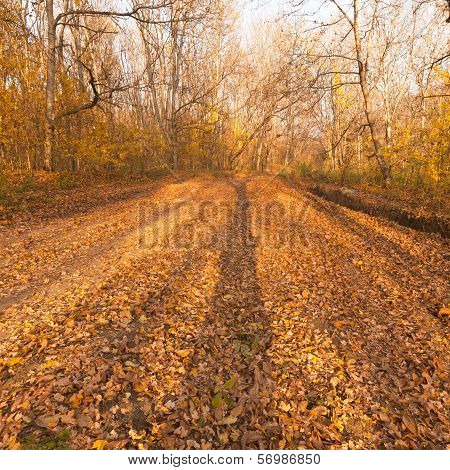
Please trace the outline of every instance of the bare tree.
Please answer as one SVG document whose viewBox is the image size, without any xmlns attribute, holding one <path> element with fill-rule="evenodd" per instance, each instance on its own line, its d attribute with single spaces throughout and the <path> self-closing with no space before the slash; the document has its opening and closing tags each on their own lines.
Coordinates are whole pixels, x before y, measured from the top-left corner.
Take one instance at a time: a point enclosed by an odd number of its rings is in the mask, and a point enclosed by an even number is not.
<svg viewBox="0 0 450 470">
<path fill-rule="evenodd" d="M 89 74 L 89 81 L 93 94 L 92 100 L 73 109 L 55 114 L 55 95 L 58 47 L 57 42 L 57 28 L 66 25 L 76 25 L 80 17 L 98 17 L 116 19 L 132 19 L 141 22 L 155 22 L 138 16 L 143 11 L 161 9 L 173 4 L 176 0 L 162 0 L 158 3 L 142 4 L 137 4 L 130 10 L 125 11 L 103 10 L 97 10 L 89 5 L 78 8 L 70 8 L 67 1 L 64 5 L 67 9 L 55 14 L 55 5 L 54 0 L 46 0 L 47 34 L 47 44 L 46 53 L 47 57 L 46 102 L 46 107 L 45 111 L 46 119 L 44 153 L 44 169 L 51 171 L 53 167 L 53 152 L 55 127 L 58 120 L 65 116 L 71 115 L 92 108 L 97 105 L 101 97 L 95 85 L 95 79 L 91 69 L 84 65 Z M 178 19 L 175 18 L 157 20 L 157 23 L 172 23 Z"/>
</svg>

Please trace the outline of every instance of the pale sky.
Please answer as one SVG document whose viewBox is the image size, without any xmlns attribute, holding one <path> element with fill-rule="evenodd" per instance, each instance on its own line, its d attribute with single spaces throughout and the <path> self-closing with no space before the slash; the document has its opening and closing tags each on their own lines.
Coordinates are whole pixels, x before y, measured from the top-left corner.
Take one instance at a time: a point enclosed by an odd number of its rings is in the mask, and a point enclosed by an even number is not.
<svg viewBox="0 0 450 470">
<path fill-rule="evenodd" d="M 251 34 L 251 26 L 264 20 L 271 21 L 283 13 L 286 14 L 293 9 L 290 0 L 236 0 L 236 7 L 241 14 L 240 29 L 242 33 L 243 39 L 248 38 L 248 34 Z M 334 13 L 336 13 L 336 9 L 326 1 L 322 0 L 308 0 L 306 10 L 311 13 L 310 20 L 322 21 Z"/>
</svg>

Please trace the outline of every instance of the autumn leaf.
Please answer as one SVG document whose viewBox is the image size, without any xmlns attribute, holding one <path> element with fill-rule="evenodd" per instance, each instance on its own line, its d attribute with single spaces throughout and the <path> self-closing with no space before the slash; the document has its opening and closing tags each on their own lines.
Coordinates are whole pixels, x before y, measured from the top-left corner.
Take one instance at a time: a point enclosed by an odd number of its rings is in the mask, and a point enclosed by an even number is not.
<svg viewBox="0 0 450 470">
<path fill-rule="evenodd" d="M 92 448 L 93 449 L 100 450 L 104 450 L 108 443 L 108 441 L 104 440 L 97 440 L 93 443 Z"/>
<path fill-rule="evenodd" d="M 83 394 L 81 393 L 76 393 L 71 396 L 69 400 L 72 405 L 74 408 L 78 408 L 81 404 L 83 400 Z"/>
<path fill-rule="evenodd" d="M 237 417 L 230 414 L 230 415 L 224 418 L 217 423 L 219 425 L 231 425 L 237 422 Z"/>
<path fill-rule="evenodd" d="M 17 435 L 12 435 L 8 441 L 8 449 L 11 450 L 19 450 L 21 447 L 20 442 L 17 441 Z"/>
<path fill-rule="evenodd" d="M 55 415 L 51 416 L 41 416 L 37 418 L 36 417 L 35 423 L 39 426 L 45 428 L 53 429 L 54 428 L 58 425 L 60 419 L 60 415 Z"/>
<path fill-rule="evenodd" d="M 417 424 L 414 418 L 407 414 L 403 414 L 402 419 L 403 423 L 408 430 L 416 437 L 418 433 L 418 429 Z"/>
<path fill-rule="evenodd" d="M 263 438 L 262 434 L 256 431 L 248 431 L 243 434 L 242 438 L 242 442 L 244 446 L 249 443 L 255 442 L 263 439 Z"/>
<path fill-rule="evenodd" d="M 90 415 L 86 414 L 81 414 L 77 416 L 76 420 L 76 424 L 81 427 L 84 428 L 89 428 L 92 426 L 93 422 L 93 421 Z"/>
<path fill-rule="evenodd" d="M 213 397 L 212 401 L 212 405 L 214 409 L 215 409 L 219 408 L 222 402 L 222 394 L 223 393 L 219 392 Z"/>
<path fill-rule="evenodd" d="M 287 412 L 290 411 L 291 407 L 291 405 L 282 401 L 279 404 L 279 408 L 283 411 Z"/>
<path fill-rule="evenodd" d="M 306 412 L 307 409 L 309 404 L 308 401 L 304 400 L 298 404 L 298 411 L 301 412 Z"/>
<path fill-rule="evenodd" d="M 237 406 L 232 409 L 229 415 L 229 416 L 233 417 L 237 417 L 236 418 L 241 415 L 244 409 L 244 405 L 245 405 L 244 401 L 241 401 Z"/>
<path fill-rule="evenodd" d="M 24 359 L 20 357 L 14 357 L 6 360 L 5 363 L 8 367 L 12 367 L 23 362 Z"/>
<path fill-rule="evenodd" d="M 54 368 L 60 366 L 61 364 L 59 361 L 55 360 L 49 360 L 43 364 L 42 367 L 43 369 Z"/>
<path fill-rule="evenodd" d="M 191 354 L 192 350 L 190 349 L 179 349 L 181 350 L 177 350 L 176 353 L 179 357 L 184 358 L 185 358 Z"/>
<path fill-rule="evenodd" d="M 231 378 L 225 382 L 224 387 L 227 390 L 231 390 L 235 384 L 236 382 L 236 378 Z"/>
<path fill-rule="evenodd" d="M 134 429 L 130 429 L 128 433 L 128 434 L 132 439 L 136 441 L 141 440 L 145 438 L 146 434 L 145 430 L 144 430 L 140 433 L 136 432 Z"/>
<path fill-rule="evenodd" d="M 337 377 L 332 377 L 330 380 L 330 382 L 334 388 L 335 387 L 339 384 L 339 378 Z"/>
<path fill-rule="evenodd" d="M 219 439 L 222 444 L 225 445 L 229 442 L 229 436 L 228 432 L 223 432 L 218 434 Z"/>
<path fill-rule="evenodd" d="M 146 391 L 147 387 L 145 383 L 141 381 L 139 382 L 138 382 L 134 385 L 134 389 L 137 393 L 141 393 L 145 391 Z"/>
<path fill-rule="evenodd" d="M 326 415 L 328 413 L 328 409 L 324 406 L 317 406 L 310 410 L 310 416 L 313 417 L 317 417 L 322 415 Z"/>
</svg>

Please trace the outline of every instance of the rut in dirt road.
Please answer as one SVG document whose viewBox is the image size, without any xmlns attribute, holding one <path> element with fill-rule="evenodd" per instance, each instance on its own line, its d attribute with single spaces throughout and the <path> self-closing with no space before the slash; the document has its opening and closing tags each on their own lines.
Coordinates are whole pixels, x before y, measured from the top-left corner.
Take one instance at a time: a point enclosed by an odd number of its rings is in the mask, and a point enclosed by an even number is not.
<svg viewBox="0 0 450 470">
<path fill-rule="evenodd" d="M 188 394 L 201 400 L 209 396 L 212 404 L 217 425 L 209 427 L 191 430 L 186 438 L 199 442 L 210 442 L 214 447 L 239 448 L 277 448 L 278 423 L 270 411 L 271 396 L 273 389 L 271 378 L 271 363 L 267 353 L 271 341 L 270 322 L 261 297 L 261 289 L 257 280 L 255 242 L 250 230 L 249 207 L 245 181 L 229 182 L 237 196 L 236 203 L 228 217 L 228 223 L 222 238 L 222 245 L 219 261 L 219 280 L 216 285 L 207 318 L 195 339 L 195 348 L 203 354 L 194 356 L 182 387 L 186 389 Z M 190 371 L 199 369 L 203 372 L 195 376 Z"/>
</svg>

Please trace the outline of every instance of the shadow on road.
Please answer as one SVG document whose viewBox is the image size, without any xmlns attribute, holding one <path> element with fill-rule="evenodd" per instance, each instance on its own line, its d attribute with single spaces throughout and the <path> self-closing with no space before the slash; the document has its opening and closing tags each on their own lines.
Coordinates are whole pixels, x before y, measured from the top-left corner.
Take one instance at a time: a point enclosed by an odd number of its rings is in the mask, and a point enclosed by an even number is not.
<svg viewBox="0 0 450 470">
<path fill-rule="evenodd" d="M 236 204 L 229 212 L 227 225 L 222 233 L 219 264 L 220 278 L 216 285 L 207 317 L 194 338 L 195 352 L 190 362 L 181 388 L 188 396 L 194 421 L 190 423 L 174 422 L 166 427 L 166 433 L 170 434 L 183 427 L 187 430 L 186 441 L 213 448 L 277 448 L 280 431 L 276 417 L 272 415 L 270 407 L 273 387 L 271 379 L 271 364 L 267 352 L 271 342 L 270 322 L 261 297 L 261 289 L 257 279 L 256 268 L 255 240 L 251 234 L 249 220 L 249 206 L 245 181 L 229 182 L 236 192 Z M 199 411 L 192 411 L 195 406 Z"/>
</svg>

